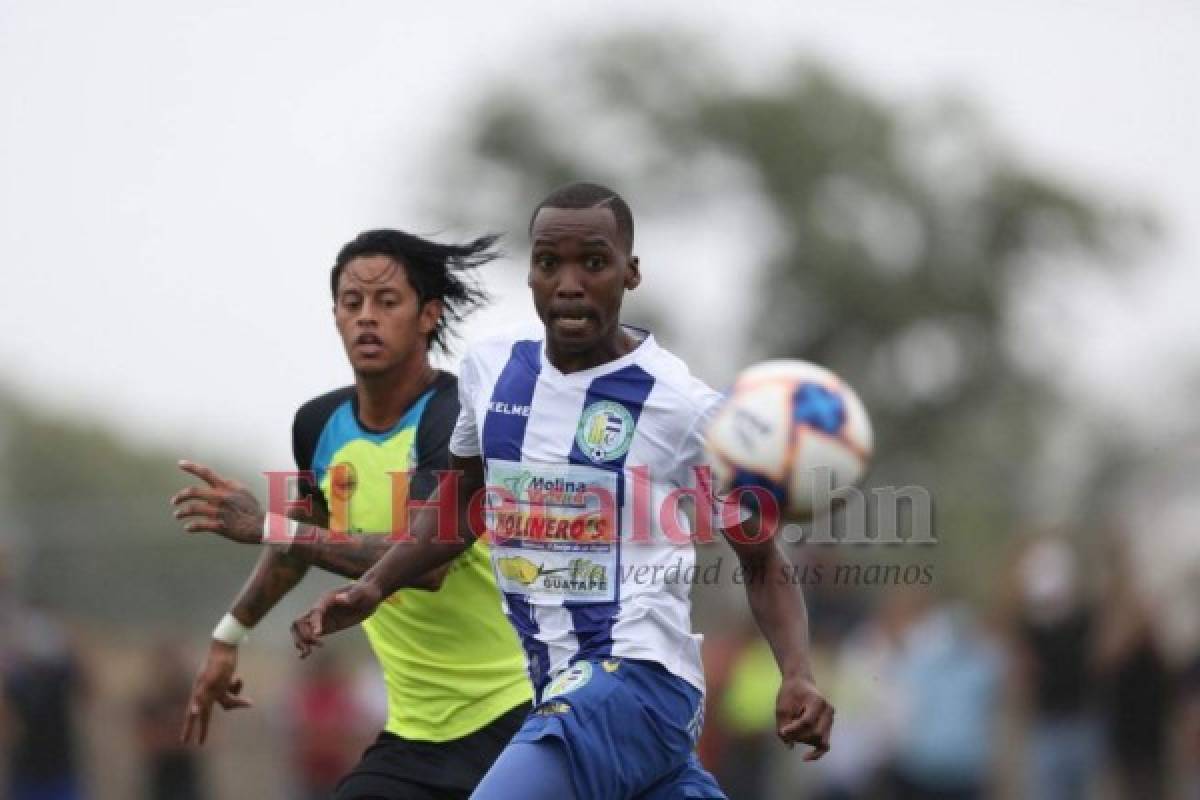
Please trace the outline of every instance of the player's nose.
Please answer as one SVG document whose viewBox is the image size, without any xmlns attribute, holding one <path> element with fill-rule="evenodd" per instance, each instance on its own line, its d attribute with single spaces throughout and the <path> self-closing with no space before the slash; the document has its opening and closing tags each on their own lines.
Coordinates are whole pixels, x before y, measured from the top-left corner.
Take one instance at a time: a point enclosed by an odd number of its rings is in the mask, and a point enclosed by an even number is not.
<svg viewBox="0 0 1200 800">
<path fill-rule="evenodd" d="M 355 324 L 360 327 L 377 325 L 377 310 L 376 305 L 373 301 L 367 300 L 362 303 L 358 314 L 355 319 Z"/>
<path fill-rule="evenodd" d="M 584 286 L 578 269 L 572 265 L 560 270 L 557 282 L 555 286 L 555 297 L 562 299 L 576 299 L 584 296 Z"/>
</svg>

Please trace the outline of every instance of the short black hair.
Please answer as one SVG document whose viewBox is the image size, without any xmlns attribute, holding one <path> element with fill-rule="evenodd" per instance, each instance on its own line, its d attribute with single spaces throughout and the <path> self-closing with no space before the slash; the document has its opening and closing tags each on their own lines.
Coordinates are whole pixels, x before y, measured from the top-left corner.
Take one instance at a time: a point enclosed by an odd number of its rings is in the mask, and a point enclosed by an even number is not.
<svg viewBox="0 0 1200 800">
<path fill-rule="evenodd" d="M 602 185 L 590 182 L 573 182 L 551 192 L 535 207 L 529 221 L 529 233 L 532 234 L 533 224 L 539 211 L 545 208 L 574 209 L 582 209 L 605 206 L 611 210 L 616 220 L 618 234 L 623 238 L 628 250 L 632 252 L 634 237 L 634 222 L 630 208 L 618 193 Z"/>
<path fill-rule="evenodd" d="M 342 247 L 338 254 L 330 276 L 331 293 L 336 304 L 340 276 L 347 264 L 355 258 L 370 256 L 388 256 L 402 266 L 422 305 L 433 299 L 441 301 L 443 312 L 427 342 L 429 348 L 436 346 L 445 351 L 447 337 L 464 317 L 489 300 L 486 292 L 477 285 L 471 272 L 501 255 L 497 249 L 498 235 L 487 235 L 465 244 L 441 244 L 399 230 L 379 229 L 363 232 Z"/>
</svg>

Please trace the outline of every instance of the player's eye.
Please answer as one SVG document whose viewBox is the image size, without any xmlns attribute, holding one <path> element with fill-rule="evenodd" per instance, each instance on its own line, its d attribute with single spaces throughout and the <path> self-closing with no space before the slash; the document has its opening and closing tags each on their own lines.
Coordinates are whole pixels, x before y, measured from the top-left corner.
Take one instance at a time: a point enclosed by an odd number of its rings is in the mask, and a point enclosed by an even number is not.
<svg viewBox="0 0 1200 800">
<path fill-rule="evenodd" d="M 357 309 L 361 304 L 361 298 L 356 295 L 343 295 L 342 298 L 341 303 L 344 308 L 351 309 Z"/>
<path fill-rule="evenodd" d="M 587 270 L 599 270 L 604 268 L 607 263 L 607 259 L 601 255 L 590 255 L 585 258 L 584 265 Z"/>
<path fill-rule="evenodd" d="M 555 267 L 556 261 L 552 255 L 548 254 L 538 254 L 534 256 L 534 266 L 540 270 L 549 271 Z"/>
</svg>

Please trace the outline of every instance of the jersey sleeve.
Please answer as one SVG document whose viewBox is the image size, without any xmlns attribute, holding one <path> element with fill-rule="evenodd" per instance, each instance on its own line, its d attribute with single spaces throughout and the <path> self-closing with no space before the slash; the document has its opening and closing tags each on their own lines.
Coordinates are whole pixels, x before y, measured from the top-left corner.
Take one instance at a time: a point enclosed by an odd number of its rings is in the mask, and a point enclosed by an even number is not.
<svg viewBox="0 0 1200 800">
<path fill-rule="evenodd" d="M 297 411 L 292 424 L 292 447 L 296 470 L 302 473 L 311 473 L 313 466 L 313 459 L 321 427 L 324 423 L 308 404 Z M 312 498 L 323 504 L 323 498 L 313 474 L 300 476 L 294 486 L 294 499 Z"/>
<path fill-rule="evenodd" d="M 413 465 L 414 473 L 410 486 L 410 497 L 424 501 L 431 497 L 438 485 L 437 471 L 449 469 L 449 445 L 459 411 L 458 389 L 453 377 L 446 375 L 429 401 L 418 424 L 416 439 L 416 459 Z"/>
<path fill-rule="evenodd" d="M 474 396 L 478 389 L 478 380 L 473 360 L 469 353 L 462 361 L 458 383 L 459 396 L 458 401 L 459 408 L 457 419 L 449 444 L 449 451 L 452 455 L 460 457 L 475 457 L 481 454 L 480 436 L 475 413 Z"/>
<path fill-rule="evenodd" d="M 695 413 L 680 450 L 680 468 L 683 472 L 679 477 L 680 483 L 690 488 L 697 488 L 698 481 L 704 476 L 709 482 L 707 487 L 713 498 L 711 512 L 714 528 L 721 529 L 726 525 L 721 509 L 723 502 L 712 482 L 713 478 L 705 447 L 705 433 L 724 401 L 724 395 L 698 380 L 693 385 L 691 393 Z M 744 508 L 738 511 L 738 521 L 745 521 L 751 515 Z"/>
<path fill-rule="evenodd" d="M 694 474 L 694 468 L 707 465 L 704 436 L 709 424 L 716 414 L 724 398 L 722 394 L 697 380 L 690 391 L 694 411 L 690 425 L 680 449 L 680 469 L 689 474 Z"/>
<path fill-rule="evenodd" d="M 302 472 L 313 471 L 318 442 L 327 423 L 338 406 L 354 396 L 354 386 L 346 386 L 314 398 L 302 405 L 295 414 L 292 426 L 292 449 L 297 471 Z M 322 521 L 325 511 L 325 499 L 313 475 L 298 481 L 294 488 L 294 499 L 312 498 L 314 503 L 314 520 Z"/>
</svg>

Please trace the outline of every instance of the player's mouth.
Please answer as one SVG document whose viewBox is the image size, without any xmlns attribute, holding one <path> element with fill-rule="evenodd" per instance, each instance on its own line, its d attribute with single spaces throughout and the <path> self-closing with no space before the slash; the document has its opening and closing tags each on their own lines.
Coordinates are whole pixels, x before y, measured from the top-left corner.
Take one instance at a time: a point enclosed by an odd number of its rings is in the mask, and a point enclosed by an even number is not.
<svg viewBox="0 0 1200 800">
<path fill-rule="evenodd" d="M 377 335 L 370 333 L 362 333 L 354 341 L 354 350 L 358 353 L 368 358 L 377 356 L 381 354 L 384 346 L 382 341 Z"/>
<path fill-rule="evenodd" d="M 567 311 L 551 313 L 551 323 L 557 333 L 563 336 L 571 337 L 581 335 L 587 332 L 590 326 L 594 324 L 596 320 L 591 312 L 583 310 L 571 310 Z"/>
</svg>

